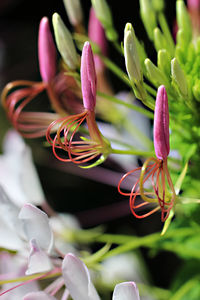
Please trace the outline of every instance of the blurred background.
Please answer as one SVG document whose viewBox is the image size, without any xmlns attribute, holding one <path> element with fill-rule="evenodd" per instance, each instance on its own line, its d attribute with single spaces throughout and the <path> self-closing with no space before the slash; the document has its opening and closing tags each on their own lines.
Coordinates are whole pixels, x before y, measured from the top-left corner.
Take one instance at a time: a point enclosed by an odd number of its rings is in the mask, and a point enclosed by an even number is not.
<svg viewBox="0 0 200 300">
<path fill-rule="evenodd" d="M 123 198 L 117 191 L 116 185 L 123 171 L 119 166 L 108 160 L 103 166 L 89 170 L 83 170 L 69 164 L 67 165 L 59 162 L 52 156 L 51 149 L 42 147 L 42 140 L 33 141 L 27 140 L 33 151 L 33 156 L 47 200 L 54 209 L 60 212 L 69 212 L 76 215 L 85 229 L 103 224 L 107 232 L 130 234 L 144 235 L 161 230 L 162 226 L 159 214 L 146 219 L 140 220 L 135 219 L 130 213 L 129 206 L 127 198 Z M 10 81 L 18 79 L 23 79 L 40 81 L 37 52 L 37 46 L 38 28 L 40 20 L 44 15 L 50 18 L 54 12 L 59 13 L 70 30 L 70 25 L 62 1 L 42 1 L 36 0 L 32 1 L 20 0 L 0 0 L 0 88 L 2 91 L 3 86 Z M 125 23 L 131 22 L 139 39 L 144 41 L 148 55 L 152 60 L 156 59 L 153 48 L 148 40 L 139 16 L 139 1 L 119 1 L 111 0 L 107 2 L 111 6 L 115 26 L 119 34 L 120 39 L 122 42 Z M 152 279 L 154 284 L 163 287 L 168 287 L 176 268 L 180 263 L 178 259 L 172 254 L 163 252 L 158 254 L 142 249 L 142 253 L 151 271 Z M 172 29 L 175 19 L 175 0 L 166 1 L 166 14 L 170 26 Z M 0 107 L 0 147 L 6 131 L 10 126 L 4 112 Z M 127 89 L 120 80 L 113 75 L 109 74 L 115 93 Z M 118 55 L 115 49 L 110 46 L 109 52 L 113 60 L 124 70 L 124 59 Z M 87 27 L 90 4 L 90 0 L 83 0 L 82 5 L 85 16 L 85 23 Z M 45 99 L 41 105 L 45 105 Z"/>
</svg>

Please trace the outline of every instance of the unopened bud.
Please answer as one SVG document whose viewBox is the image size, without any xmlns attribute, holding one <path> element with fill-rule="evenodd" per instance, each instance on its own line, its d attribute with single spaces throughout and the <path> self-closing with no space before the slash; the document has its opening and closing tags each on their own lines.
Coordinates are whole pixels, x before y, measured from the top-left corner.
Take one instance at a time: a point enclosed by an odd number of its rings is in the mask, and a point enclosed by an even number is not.
<svg viewBox="0 0 200 300">
<path fill-rule="evenodd" d="M 171 69 L 171 63 L 170 56 L 167 50 L 165 49 L 163 49 L 158 51 L 158 57 L 157 64 L 159 69 L 164 72 L 166 76 L 170 77 Z"/>
<path fill-rule="evenodd" d="M 83 17 L 82 10 L 80 2 L 80 0 L 63 0 L 66 11 L 70 22 L 73 26 L 75 26 L 81 23 L 82 23 Z"/>
<path fill-rule="evenodd" d="M 171 62 L 171 71 L 172 79 L 176 84 L 179 90 L 182 95 L 182 96 L 186 97 L 188 94 L 188 86 L 186 77 L 183 70 L 182 69 L 176 58 L 174 58 Z"/>
<path fill-rule="evenodd" d="M 163 85 L 158 88 L 155 106 L 154 117 L 154 146 L 156 155 L 158 159 L 163 159 L 167 158 L 168 155 L 170 150 L 169 139 L 169 117 L 168 100 L 167 93 L 164 86 Z"/>
<path fill-rule="evenodd" d="M 40 23 L 39 29 L 38 42 L 38 52 L 39 62 L 40 72 L 42 79 L 44 82 L 48 82 L 53 79 L 56 74 L 56 50 L 51 32 L 48 19 L 47 17 L 43 17 Z"/>
<path fill-rule="evenodd" d="M 148 35 L 151 40 L 153 40 L 153 32 L 155 27 L 157 27 L 156 20 L 155 12 L 153 9 L 149 0 L 140 0 L 140 14 L 146 30 Z"/>
<path fill-rule="evenodd" d="M 184 34 L 184 38 L 186 39 L 186 43 L 189 43 L 192 38 L 192 29 L 190 17 L 187 10 L 186 6 L 183 0 L 178 0 L 176 3 L 176 14 L 177 18 L 178 28 L 183 30 Z"/>
<path fill-rule="evenodd" d="M 199 10 L 200 8 L 200 0 L 187 0 L 187 5 L 189 10 Z"/>
<path fill-rule="evenodd" d="M 153 8 L 156 12 L 162 12 L 163 11 L 165 6 L 164 1 L 165 0 L 152 0 L 152 4 Z"/>
<path fill-rule="evenodd" d="M 106 56 L 107 52 L 107 42 L 104 29 L 101 24 L 99 20 L 96 17 L 95 11 L 94 10 L 92 6 L 90 10 L 88 29 L 88 35 L 91 41 L 95 43 L 98 47 L 103 55 Z M 94 55 L 95 67 L 97 71 L 97 72 L 102 70 L 104 69 L 104 65 L 101 59 L 98 55 Z"/>
<path fill-rule="evenodd" d="M 157 26 L 154 30 L 154 42 L 156 50 L 157 51 L 158 51 L 162 49 L 166 49 L 167 45 L 166 40 L 164 36 L 158 27 Z"/>
<path fill-rule="evenodd" d="M 55 36 L 57 46 L 60 53 L 64 61 L 71 70 L 75 70 L 79 64 L 78 57 L 73 40 L 71 34 L 63 22 L 59 14 L 55 13 L 53 15 L 53 25 Z"/>
<path fill-rule="evenodd" d="M 131 24 L 129 23 L 127 23 L 125 27 L 124 40 L 124 52 L 126 68 L 129 76 L 130 80 L 134 82 L 138 82 L 142 81 L 143 77 L 141 68 L 140 61 L 137 49 L 135 33 L 134 34 L 134 30 Z"/>
<path fill-rule="evenodd" d="M 114 28 L 112 16 L 111 11 L 106 1 L 107 0 L 90 0 L 92 1 L 92 5 L 95 11 L 95 13 L 97 17 L 100 21 L 105 30 L 107 38 L 112 41 L 116 41 L 118 37 L 118 35 Z"/>
<path fill-rule="evenodd" d="M 84 46 L 83 47 L 81 59 L 81 84 L 83 99 L 84 108 L 90 110 L 90 111 L 94 111 L 96 103 L 96 95 L 97 83 L 95 67 L 94 62 L 93 54 L 91 46 L 89 42 L 85 42 Z"/>
<path fill-rule="evenodd" d="M 150 59 L 146 58 L 144 64 L 145 62 L 145 65 L 149 79 L 150 81 L 154 82 L 157 86 L 164 84 L 164 85 L 168 85 L 168 79 L 162 71 L 156 66 L 152 63 Z"/>
</svg>

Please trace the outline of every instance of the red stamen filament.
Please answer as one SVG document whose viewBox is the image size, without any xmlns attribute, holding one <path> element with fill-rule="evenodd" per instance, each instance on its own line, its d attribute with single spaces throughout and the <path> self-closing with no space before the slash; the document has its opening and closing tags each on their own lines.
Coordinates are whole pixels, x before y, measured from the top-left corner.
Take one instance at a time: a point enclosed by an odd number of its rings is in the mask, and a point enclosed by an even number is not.
<svg viewBox="0 0 200 300">
<path fill-rule="evenodd" d="M 101 145 L 96 142 L 92 140 L 80 141 L 74 141 L 75 135 L 82 124 L 86 119 L 89 111 L 84 111 L 84 112 L 73 116 L 62 118 L 50 124 L 47 130 L 46 137 L 48 142 L 52 145 L 52 149 L 55 156 L 58 160 L 65 162 L 72 162 L 78 164 L 86 163 L 96 158 L 101 152 Z M 62 149 L 68 152 L 68 158 L 64 158 L 57 154 L 56 149 Z M 53 139 L 51 138 L 51 134 L 54 127 L 59 126 L 56 133 Z M 61 137 L 63 134 L 63 140 Z"/>
<path fill-rule="evenodd" d="M 155 158 L 151 158 L 145 161 L 143 166 L 130 171 L 123 176 L 119 182 L 118 186 L 118 190 L 121 195 L 129 196 L 130 209 L 134 216 L 140 219 L 151 215 L 155 212 L 161 209 L 161 220 L 164 222 L 169 215 L 170 211 L 174 204 L 174 201 L 176 196 L 172 181 L 169 172 L 167 168 L 167 160 L 156 160 Z M 121 190 L 121 184 L 128 176 L 139 170 L 141 171 L 140 177 L 135 183 L 130 193 L 126 193 Z M 148 212 L 141 215 L 139 215 L 134 211 L 144 206 L 157 203 L 157 201 L 159 205 Z M 150 192 L 144 191 L 144 183 L 149 179 L 151 179 L 151 182 L 154 192 Z M 171 192 L 171 196 L 170 202 L 166 197 L 166 182 Z M 135 206 L 136 198 L 136 197 L 140 195 L 143 201 L 143 202 L 136 205 Z M 149 165 L 150 161 L 154 161 L 154 163 Z"/>
</svg>

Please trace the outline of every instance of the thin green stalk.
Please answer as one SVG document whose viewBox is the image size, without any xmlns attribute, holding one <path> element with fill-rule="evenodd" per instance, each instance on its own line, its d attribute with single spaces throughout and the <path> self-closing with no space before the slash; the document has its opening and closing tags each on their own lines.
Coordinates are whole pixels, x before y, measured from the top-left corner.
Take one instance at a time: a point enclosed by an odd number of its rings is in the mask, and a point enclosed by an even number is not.
<svg viewBox="0 0 200 300">
<path fill-rule="evenodd" d="M 184 295 L 189 291 L 196 285 L 199 285 L 199 280 L 196 278 L 192 278 L 192 279 L 188 281 L 180 287 L 176 293 L 169 299 L 172 300 L 181 300 Z"/>
<path fill-rule="evenodd" d="M 132 241 L 125 244 L 119 246 L 111 250 L 107 253 L 104 255 L 103 259 L 110 257 L 136 249 L 142 246 L 153 245 L 153 244 L 161 239 L 161 237 L 159 233 L 155 233 L 144 237 L 138 237 L 137 239 L 133 239 Z"/>
<path fill-rule="evenodd" d="M 120 45 L 119 46 L 118 42 L 113 42 L 113 44 L 116 50 L 122 55 L 123 55 L 122 49 Z"/>
<path fill-rule="evenodd" d="M 139 287 L 140 295 L 148 296 L 151 295 L 156 297 L 157 299 L 162 300 L 169 300 L 171 296 L 171 291 L 163 288 L 159 288 L 155 286 L 151 286 L 143 283 L 137 283 L 138 289 Z"/>
<path fill-rule="evenodd" d="M 132 87 L 132 86 L 128 77 L 117 65 L 108 58 L 104 56 L 100 55 L 101 58 L 104 63 L 108 68 L 109 69 L 118 77 L 126 84 L 130 87 Z"/>
<path fill-rule="evenodd" d="M 154 152 L 147 151 L 133 150 L 127 150 L 113 149 L 112 147 L 112 153 L 117 154 L 131 155 L 135 155 L 140 156 L 149 157 L 154 156 Z"/>
<path fill-rule="evenodd" d="M 157 93 L 157 91 L 146 83 L 144 83 L 144 86 L 146 89 L 151 95 L 156 97 Z"/>
<path fill-rule="evenodd" d="M 110 101 L 115 103 L 121 105 L 128 107 L 128 108 L 138 112 L 146 116 L 151 119 L 155 118 L 153 113 L 149 111 L 144 108 L 138 106 L 131 103 L 124 102 L 124 101 L 113 96 L 109 95 L 106 94 L 99 91 L 97 91 L 97 95 L 103 98 L 105 98 Z"/>
</svg>

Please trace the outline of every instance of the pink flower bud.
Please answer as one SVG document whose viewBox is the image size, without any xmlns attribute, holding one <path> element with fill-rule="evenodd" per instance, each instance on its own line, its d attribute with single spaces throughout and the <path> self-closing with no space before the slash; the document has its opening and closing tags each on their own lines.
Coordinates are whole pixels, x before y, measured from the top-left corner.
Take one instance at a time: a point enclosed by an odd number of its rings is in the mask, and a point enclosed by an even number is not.
<svg viewBox="0 0 200 300">
<path fill-rule="evenodd" d="M 89 42 L 85 42 L 82 52 L 81 63 L 81 81 L 83 100 L 83 104 L 85 109 L 92 111 L 95 109 L 96 101 L 96 92 L 97 84 L 95 67 L 94 62 L 93 54 L 90 43 Z"/>
<path fill-rule="evenodd" d="M 49 22 L 47 17 L 43 17 L 40 22 L 39 28 L 38 45 L 38 50 L 39 64 L 40 72 L 42 79 L 44 82 L 48 82 L 54 78 L 56 74 L 56 50 L 53 39 L 50 29 Z"/>
<path fill-rule="evenodd" d="M 167 94 L 164 86 L 163 85 L 158 88 L 155 107 L 154 118 L 154 146 L 156 155 L 158 159 L 160 159 L 164 160 L 168 155 L 170 150 L 169 141 L 169 118 L 168 99 Z"/>
<path fill-rule="evenodd" d="M 187 5 L 189 10 L 199 10 L 200 8 L 200 0 L 187 0 Z"/>
<path fill-rule="evenodd" d="M 90 11 L 89 20 L 88 31 L 88 35 L 91 41 L 97 44 L 102 54 L 106 56 L 107 54 L 107 42 L 104 29 L 99 21 L 96 16 L 93 7 L 91 7 Z M 100 70 L 104 69 L 104 65 L 102 61 L 98 55 L 94 55 L 95 66 L 97 71 L 102 71 Z"/>
</svg>

